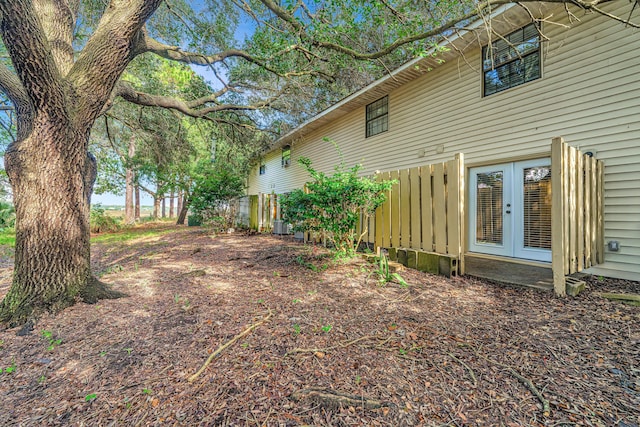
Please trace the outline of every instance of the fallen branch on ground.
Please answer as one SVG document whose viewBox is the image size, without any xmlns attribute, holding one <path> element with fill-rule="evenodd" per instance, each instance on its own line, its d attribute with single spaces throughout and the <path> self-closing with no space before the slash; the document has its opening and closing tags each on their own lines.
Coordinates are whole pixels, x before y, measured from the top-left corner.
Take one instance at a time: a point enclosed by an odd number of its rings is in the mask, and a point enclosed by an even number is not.
<svg viewBox="0 0 640 427">
<path fill-rule="evenodd" d="M 480 357 L 489 362 L 502 367 L 507 370 L 521 382 L 538 398 L 542 405 L 543 412 L 543 416 L 548 417 L 550 414 L 550 403 L 537 388 L 532 381 L 518 373 L 517 371 L 510 366 L 507 365 L 488 358 L 476 352 L 476 356 Z"/>
<path fill-rule="evenodd" d="M 297 353 L 312 353 L 325 352 L 339 348 L 344 348 L 364 340 L 381 339 L 381 337 L 375 336 L 364 336 L 350 341 L 340 342 L 334 346 L 322 348 L 306 348 L 308 349 L 300 348 L 295 348 L 289 351 L 285 355 L 285 357 L 292 354 Z"/>
<path fill-rule="evenodd" d="M 383 407 L 391 406 L 391 403 L 384 402 L 377 399 L 369 398 L 362 396 L 347 394 L 334 390 L 311 387 L 293 393 L 290 398 L 296 402 L 306 399 L 308 399 L 328 409 L 336 409 L 341 406 L 352 407 L 359 407 L 371 410 Z"/>
<path fill-rule="evenodd" d="M 209 357 L 205 362 L 201 368 L 194 374 L 188 378 L 188 382 L 193 382 L 200 376 L 215 357 L 227 348 L 234 344 L 237 341 L 248 334 L 259 326 L 263 324 L 271 318 L 273 313 L 269 308 L 268 315 L 258 322 L 250 326 L 242 332 L 234 337 L 230 340 L 224 344 L 218 347 Z"/>
<path fill-rule="evenodd" d="M 450 353 L 447 353 L 451 358 L 458 362 L 466 368 L 469 374 L 473 381 L 474 387 L 477 386 L 477 380 L 474 371 L 464 362 L 454 355 Z"/>
</svg>

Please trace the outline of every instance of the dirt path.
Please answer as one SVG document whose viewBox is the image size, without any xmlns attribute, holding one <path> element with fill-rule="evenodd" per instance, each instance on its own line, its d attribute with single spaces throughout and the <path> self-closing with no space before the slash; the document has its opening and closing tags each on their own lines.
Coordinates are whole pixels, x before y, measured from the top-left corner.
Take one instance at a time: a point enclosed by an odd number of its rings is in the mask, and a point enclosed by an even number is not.
<svg viewBox="0 0 640 427">
<path fill-rule="evenodd" d="M 640 425 L 640 308 L 604 300 L 596 295 L 603 290 L 640 293 L 640 283 L 590 279 L 587 291 L 577 298 L 555 299 L 551 293 L 499 285 L 468 278 L 447 279 L 413 271 L 402 272 L 411 286 L 406 290 L 395 284 L 379 287 L 370 266 L 358 260 L 345 264 L 333 264 L 323 250 L 268 236 L 229 235 L 214 238 L 195 228 L 183 229 L 159 236 L 94 246 L 94 270 L 102 273 L 102 279 L 131 297 L 91 305 L 79 304 L 58 315 L 42 317 L 31 336 L 16 336 L 16 330 L 0 331 L 0 368 L 11 370 L 0 374 L 0 425 L 178 426 L 357 426 L 472 425 L 539 426 L 582 425 L 631 427 Z M 211 352 L 269 314 L 273 317 L 223 352 L 193 383 L 187 381 L 203 364 Z M 6 292 L 10 279 L 10 267 L 0 268 L 0 295 Z"/>
</svg>

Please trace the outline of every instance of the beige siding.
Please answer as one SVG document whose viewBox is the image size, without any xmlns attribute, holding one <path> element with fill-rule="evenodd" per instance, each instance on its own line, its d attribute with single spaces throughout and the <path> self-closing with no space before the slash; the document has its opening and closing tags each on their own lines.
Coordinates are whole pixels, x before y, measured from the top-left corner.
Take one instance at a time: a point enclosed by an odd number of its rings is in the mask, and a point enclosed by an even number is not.
<svg viewBox="0 0 640 427">
<path fill-rule="evenodd" d="M 267 175 L 252 177 L 249 192 L 282 192 L 303 185 L 307 177 L 295 160 L 301 156 L 310 157 L 318 169 L 329 172 L 337 162 L 337 154 L 332 144 L 322 140 L 325 136 L 337 142 L 347 165 L 363 163 L 365 173 L 411 167 L 450 160 L 457 152 L 464 152 L 466 164 L 498 162 L 519 156 L 550 153 L 551 138 L 559 136 L 583 151 L 593 151 L 605 163 L 605 241 L 618 240 L 622 246 L 619 253 L 607 252 L 604 264 L 591 270 L 597 274 L 640 279 L 640 32 L 598 15 L 576 12 L 581 21 L 568 30 L 561 26 L 546 24 L 543 31 L 551 39 L 543 46 L 543 78 L 485 98 L 481 97 L 480 48 L 468 52 L 465 59 L 451 61 L 389 94 L 389 132 L 365 139 L 364 107 L 353 111 L 292 144 L 292 165 L 286 169 L 280 168 L 280 150 L 267 156 Z M 606 5 L 607 10 L 621 16 L 629 16 L 631 4 L 625 0 Z M 558 10 L 553 16 L 564 19 L 564 11 Z"/>
</svg>

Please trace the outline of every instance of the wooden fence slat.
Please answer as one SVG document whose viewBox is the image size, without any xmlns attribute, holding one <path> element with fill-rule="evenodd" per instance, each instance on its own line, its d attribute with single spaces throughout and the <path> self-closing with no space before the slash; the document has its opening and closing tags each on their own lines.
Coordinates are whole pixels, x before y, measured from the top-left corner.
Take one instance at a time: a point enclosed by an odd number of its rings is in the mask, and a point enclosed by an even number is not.
<svg viewBox="0 0 640 427">
<path fill-rule="evenodd" d="M 577 179 L 577 192 L 576 196 L 577 212 L 576 232 L 577 236 L 577 272 L 584 270 L 584 248 L 585 244 L 584 221 L 584 178 L 583 155 L 578 150 L 576 159 Z"/>
<path fill-rule="evenodd" d="M 552 189 L 552 237 L 555 236 L 552 240 L 552 269 L 555 295 L 562 296 L 566 295 L 565 272 L 565 252 L 564 248 L 565 242 L 564 236 L 565 234 L 564 223 L 565 219 L 563 205 L 564 207 L 564 193 L 566 180 L 564 176 L 565 168 L 564 162 L 565 158 L 564 144 L 562 138 L 553 138 L 551 146 L 551 159 L 552 177 L 551 181 Z"/>
<path fill-rule="evenodd" d="M 396 183 L 392 187 L 390 198 L 391 198 L 391 246 L 396 248 L 400 247 L 400 201 L 399 197 L 400 193 L 399 174 L 397 170 L 391 171 L 391 179 L 396 180 Z"/>
<path fill-rule="evenodd" d="M 374 215 L 370 215 L 368 221 L 368 242 L 375 245 L 375 226 L 376 228 L 375 213 Z"/>
<path fill-rule="evenodd" d="M 383 210 L 381 205 L 375 210 L 375 246 L 376 250 L 381 247 L 383 247 L 382 240 L 383 242 L 383 226 L 384 222 L 383 217 Z M 383 179 L 382 174 L 378 173 L 375 178 L 376 182 L 381 182 Z"/>
<path fill-rule="evenodd" d="M 604 190 L 604 165 L 602 161 L 597 161 L 597 198 L 596 203 L 598 219 L 597 222 L 597 234 L 596 232 L 597 240 L 597 263 L 599 264 L 604 262 Z"/>
<path fill-rule="evenodd" d="M 465 273 L 465 261 L 464 256 L 465 250 L 464 246 L 465 230 L 465 223 L 466 219 L 465 212 L 465 171 L 464 154 L 459 152 L 456 156 L 458 171 L 457 177 L 458 183 L 456 187 L 458 190 L 458 234 L 457 232 L 458 243 L 459 273 L 463 276 Z"/>
<path fill-rule="evenodd" d="M 591 181 L 592 185 L 590 189 L 591 193 L 590 197 L 592 209 L 591 222 L 590 226 L 591 228 L 591 255 L 592 265 L 597 265 L 597 254 L 598 250 L 597 243 L 598 236 L 597 232 L 598 216 L 597 208 L 598 204 L 597 193 L 598 184 L 597 173 L 597 160 L 594 158 L 591 159 Z"/>
<path fill-rule="evenodd" d="M 415 167 L 410 170 L 410 202 L 411 220 L 410 224 L 411 232 L 411 248 L 417 249 L 421 249 L 421 215 L 420 208 L 421 210 L 420 197 L 420 179 L 419 168 Z"/>
<path fill-rule="evenodd" d="M 390 240 L 391 232 L 391 210 L 390 191 L 386 192 L 387 197 L 385 202 L 382 206 L 383 217 L 382 236 L 382 247 L 387 248 L 391 246 Z M 390 181 L 390 172 L 383 172 L 382 175 L 384 181 Z"/>
<path fill-rule="evenodd" d="M 458 160 L 456 159 L 446 162 L 446 193 L 447 215 L 447 227 L 446 231 L 447 249 L 447 254 L 459 256 L 459 247 L 460 243 L 459 234 L 459 173 Z"/>
<path fill-rule="evenodd" d="M 433 183 L 433 205 L 434 221 L 435 243 L 435 251 L 439 253 L 446 253 L 446 211 L 445 192 L 444 169 L 444 164 L 440 163 L 434 164 Z"/>
<path fill-rule="evenodd" d="M 562 176 L 562 184 L 563 188 L 562 190 L 563 198 L 560 202 L 560 206 L 562 206 L 563 224 L 562 237 L 563 241 L 563 265 L 564 275 L 569 275 L 570 258 L 569 251 L 570 215 L 570 211 L 567 197 L 569 196 L 569 177 L 570 173 L 569 166 L 570 159 L 569 154 L 569 146 L 563 143 L 562 146 L 562 165 L 563 169 Z"/>
<path fill-rule="evenodd" d="M 584 243 L 584 267 L 587 268 L 591 267 L 592 263 L 591 256 L 591 243 L 592 239 L 591 228 L 591 211 L 592 207 L 591 198 L 591 189 L 593 185 L 591 178 L 591 157 L 584 155 L 583 161 L 584 165 Z"/>
<path fill-rule="evenodd" d="M 410 195 L 409 169 L 402 169 L 400 172 L 400 245 L 405 248 L 410 247 L 410 222 L 411 218 Z"/>
<path fill-rule="evenodd" d="M 429 165 L 421 167 L 421 197 L 422 223 L 421 227 L 422 235 L 422 249 L 430 252 L 434 250 L 433 226 L 432 225 L 432 212 L 433 208 L 432 201 L 432 165 Z"/>
<path fill-rule="evenodd" d="M 577 220 L 577 208 L 576 204 L 577 188 L 576 189 L 577 175 L 576 166 L 577 150 L 573 147 L 569 147 L 569 191 L 567 195 L 569 202 L 569 214 L 570 218 L 568 223 L 569 233 L 569 274 L 575 273 L 577 264 L 577 232 L 576 228 Z"/>
</svg>

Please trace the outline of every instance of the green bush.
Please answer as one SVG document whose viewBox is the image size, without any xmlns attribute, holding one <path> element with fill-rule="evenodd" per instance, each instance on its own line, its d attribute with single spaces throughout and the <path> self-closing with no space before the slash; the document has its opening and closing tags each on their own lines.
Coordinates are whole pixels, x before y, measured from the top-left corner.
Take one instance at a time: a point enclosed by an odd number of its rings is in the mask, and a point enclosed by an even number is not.
<svg viewBox="0 0 640 427">
<path fill-rule="evenodd" d="M 0 230 L 5 230 L 3 229 L 14 227 L 15 223 L 15 210 L 13 204 L 4 201 L 0 201 Z"/>
<path fill-rule="evenodd" d="M 391 189 L 394 181 L 385 181 L 377 182 L 371 178 L 358 176 L 361 164 L 346 170 L 343 164 L 337 166 L 333 175 L 329 176 L 312 168 L 309 158 L 301 158 L 297 161 L 303 165 L 313 180 L 306 184 L 308 192 L 298 189 L 283 197 L 281 204 L 284 219 L 292 224 L 295 231 L 306 231 L 323 232 L 330 243 L 332 243 L 337 251 L 346 255 L 350 255 L 354 253 L 363 235 L 357 235 L 356 226 L 362 213 L 365 220 L 386 200 L 385 192 Z"/>
<path fill-rule="evenodd" d="M 223 232 L 234 226 L 238 210 L 237 198 L 244 194 L 245 186 L 244 178 L 231 170 L 219 166 L 209 168 L 202 171 L 200 176 L 196 180 L 191 199 L 190 209 L 195 217 L 200 218 L 202 225 L 212 228 L 215 232 Z"/>
<path fill-rule="evenodd" d="M 104 208 L 102 208 L 100 204 L 96 204 L 91 207 L 90 216 L 90 228 L 91 232 L 96 233 L 117 231 L 120 227 L 119 221 L 115 218 L 106 214 Z"/>
</svg>

